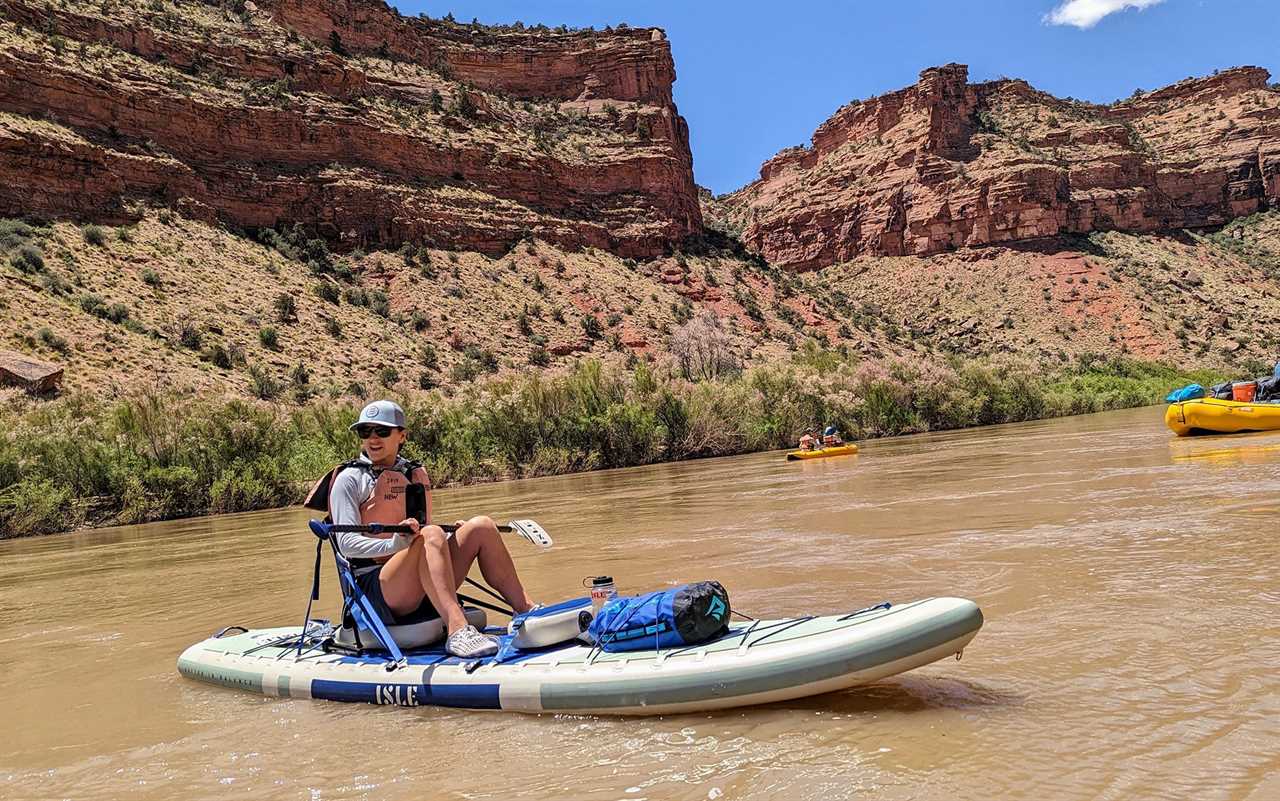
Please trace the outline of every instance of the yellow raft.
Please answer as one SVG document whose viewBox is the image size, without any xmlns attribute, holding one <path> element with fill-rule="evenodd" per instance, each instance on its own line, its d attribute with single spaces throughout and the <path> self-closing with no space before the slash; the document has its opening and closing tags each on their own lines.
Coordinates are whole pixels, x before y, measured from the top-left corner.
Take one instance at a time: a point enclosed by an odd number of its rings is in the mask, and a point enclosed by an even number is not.
<svg viewBox="0 0 1280 801">
<path fill-rule="evenodd" d="M 1167 426 L 1179 436 L 1267 431 L 1280 430 L 1280 404 L 1244 402 L 1206 398 L 1171 404 L 1166 411 L 1165 420 Z"/>
<path fill-rule="evenodd" d="M 855 444 L 847 443 L 842 445 L 813 450 L 797 450 L 788 452 L 786 455 L 787 460 L 801 460 L 853 454 L 857 453 L 859 447 Z"/>
</svg>

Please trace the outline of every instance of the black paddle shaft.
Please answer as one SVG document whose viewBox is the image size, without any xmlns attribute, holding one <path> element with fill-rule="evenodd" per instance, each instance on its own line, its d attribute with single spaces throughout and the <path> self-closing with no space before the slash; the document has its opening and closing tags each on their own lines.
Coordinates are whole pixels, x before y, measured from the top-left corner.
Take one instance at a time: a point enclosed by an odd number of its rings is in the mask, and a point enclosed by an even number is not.
<svg viewBox="0 0 1280 801">
<path fill-rule="evenodd" d="M 413 533 L 413 529 L 408 526 L 396 524 L 392 525 L 376 524 L 372 525 L 330 525 L 329 531 L 339 533 L 379 533 L 383 532 L 390 533 Z M 460 526 L 452 524 L 445 524 L 438 527 L 447 532 L 456 532 Z M 499 531 L 510 532 L 512 528 L 508 525 L 498 525 Z"/>
</svg>

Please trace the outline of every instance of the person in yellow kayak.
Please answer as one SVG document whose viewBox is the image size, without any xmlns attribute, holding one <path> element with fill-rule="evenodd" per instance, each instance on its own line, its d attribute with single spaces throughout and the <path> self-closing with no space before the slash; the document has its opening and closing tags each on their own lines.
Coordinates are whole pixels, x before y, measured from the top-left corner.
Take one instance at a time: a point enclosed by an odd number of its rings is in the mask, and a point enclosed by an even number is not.
<svg viewBox="0 0 1280 801">
<path fill-rule="evenodd" d="M 367 404 L 352 427 L 362 443 L 359 457 L 334 469 L 327 506 L 333 523 L 340 525 L 405 525 L 414 533 L 367 535 L 351 532 L 336 535 L 339 549 L 350 560 L 356 580 L 384 622 L 394 624 L 400 615 L 410 615 L 426 602 L 432 605 L 447 626 L 446 651 L 461 658 L 476 658 L 495 654 L 499 646 L 496 639 L 481 633 L 467 622 L 456 593 L 473 563 L 478 562 L 484 579 L 519 613 L 534 607 L 518 576 L 512 559 L 492 519 L 483 515 L 459 522 L 457 531 L 449 536 L 438 526 L 430 524 L 429 479 L 422 467 L 399 454 L 406 439 L 404 411 L 388 399 Z"/>
<path fill-rule="evenodd" d="M 838 429 L 834 425 L 829 425 L 824 430 L 822 440 L 822 447 L 835 447 L 845 444 L 839 433 Z"/>
<path fill-rule="evenodd" d="M 819 440 L 815 437 L 813 429 L 809 429 L 804 432 L 799 441 L 799 447 L 801 450 L 810 451 L 817 449 Z"/>
</svg>

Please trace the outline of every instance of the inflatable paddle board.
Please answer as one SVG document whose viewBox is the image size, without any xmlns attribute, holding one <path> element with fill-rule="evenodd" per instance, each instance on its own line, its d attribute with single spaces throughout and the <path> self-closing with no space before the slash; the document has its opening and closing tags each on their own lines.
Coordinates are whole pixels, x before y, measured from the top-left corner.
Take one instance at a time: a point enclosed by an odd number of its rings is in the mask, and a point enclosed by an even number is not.
<svg viewBox="0 0 1280 801">
<path fill-rule="evenodd" d="M 984 619 L 977 604 L 961 598 L 935 598 L 898 605 L 883 604 L 845 614 L 749 621 L 732 625 L 727 634 L 713 641 L 672 649 L 609 653 L 576 642 L 527 653 L 511 661 L 463 660 L 446 655 L 441 644 L 406 650 L 404 661 L 394 662 L 385 654 L 352 655 L 332 648 L 333 626 L 325 621 L 311 621 L 299 649 L 300 627 L 247 630 L 234 626 L 186 649 L 177 660 L 180 674 L 198 681 L 273 696 L 408 706 L 437 706 L 528 712 L 646 715 L 702 711 L 788 700 L 840 690 L 875 681 L 959 654 L 978 632 Z"/>
</svg>

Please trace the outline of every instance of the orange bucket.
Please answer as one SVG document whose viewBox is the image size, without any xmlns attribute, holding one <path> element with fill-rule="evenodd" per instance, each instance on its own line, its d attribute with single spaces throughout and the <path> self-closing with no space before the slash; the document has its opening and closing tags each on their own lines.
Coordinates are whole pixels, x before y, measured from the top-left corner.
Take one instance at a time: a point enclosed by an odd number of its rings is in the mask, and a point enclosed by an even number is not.
<svg viewBox="0 0 1280 801">
<path fill-rule="evenodd" d="M 1247 382 L 1237 382 L 1232 384 L 1232 394 L 1233 400 L 1240 402 L 1251 402 L 1254 400 L 1257 387 L 1256 381 L 1251 381 Z"/>
</svg>

